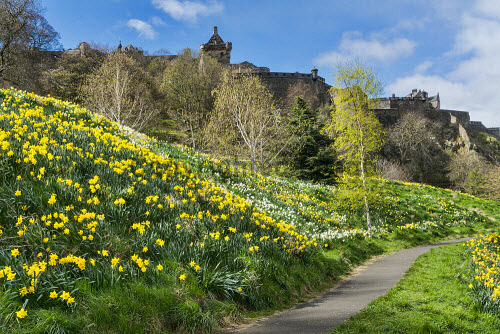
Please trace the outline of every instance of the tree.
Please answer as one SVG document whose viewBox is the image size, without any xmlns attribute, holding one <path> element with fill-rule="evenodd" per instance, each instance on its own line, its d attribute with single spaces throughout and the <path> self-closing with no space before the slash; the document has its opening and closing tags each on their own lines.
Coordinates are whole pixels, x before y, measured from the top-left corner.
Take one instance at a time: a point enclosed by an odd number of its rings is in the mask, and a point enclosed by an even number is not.
<svg viewBox="0 0 500 334">
<path fill-rule="evenodd" d="M 405 166 L 396 161 L 390 160 L 382 158 L 377 161 L 376 165 L 377 171 L 382 178 L 389 180 L 394 180 L 398 181 L 409 182 L 413 180 L 412 176 Z"/>
<path fill-rule="evenodd" d="M 484 196 L 489 199 L 493 200 L 500 201 L 500 166 L 490 165 L 486 173 L 486 182 L 484 186 Z"/>
<path fill-rule="evenodd" d="M 213 108 L 214 99 L 212 92 L 220 82 L 220 74 L 222 71 L 220 64 L 214 59 L 205 55 L 198 56 L 189 49 L 185 49 L 182 54 L 178 55 L 173 61 L 171 65 L 167 67 L 164 73 L 163 88 L 169 107 L 180 120 L 186 124 L 189 133 L 191 146 L 196 149 L 197 147 L 196 133 L 204 126 L 207 116 Z"/>
<path fill-rule="evenodd" d="M 245 157 L 251 160 L 252 171 L 256 172 L 258 164 L 261 168 L 267 167 L 279 154 L 283 148 L 279 149 L 277 144 L 280 137 L 280 115 L 274 104 L 272 95 L 262 83 L 259 77 L 246 73 L 233 73 L 224 71 L 221 83 L 214 93 L 216 97 L 215 108 L 206 131 L 207 137 L 211 145 L 212 149 Z"/>
<path fill-rule="evenodd" d="M 487 183 L 487 173 L 490 168 L 487 164 L 485 159 L 477 152 L 462 148 L 453 154 L 450 161 L 448 177 L 456 189 L 475 195 L 479 195 L 483 192 L 485 184 Z"/>
<path fill-rule="evenodd" d="M 453 154 L 450 160 L 448 177 L 456 189 L 481 197 L 493 200 L 500 200 L 500 166 L 490 163 L 481 155 L 475 151 L 462 148 Z"/>
<path fill-rule="evenodd" d="M 84 56 L 77 56 L 68 54 L 64 54 L 58 59 L 56 68 L 44 72 L 42 76 L 42 85 L 44 88 L 43 93 L 65 100 L 71 101 L 75 103 L 81 104 L 85 103 L 82 93 L 82 88 L 85 84 L 89 76 L 97 70 L 102 65 L 108 55 L 95 49 L 89 49 Z"/>
<path fill-rule="evenodd" d="M 107 117 L 111 120 L 123 125 L 139 130 L 147 124 L 157 112 L 151 98 L 152 85 L 143 69 L 138 65 L 134 59 L 122 53 L 115 53 L 108 56 L 102 65 L 90 76 L 83 88 L 86 106 Z"/>
<path fill-rule="evenodd" d="M 387 138 L 384 148 L 384 155 L 393 162 L 401 166 L 411 174 L 412 181 L 434 183 L 443 186 L 443 182 L 445 165 L 448 160 L 443 150 L 439 144 L 439 139 L 441 130 L 438 124 L 431 121 L 422 114 L 415 111 L 413 112 L 408 112 L 401 117 L 396 124 L 388 129 Z"/>
<path fill-rule="evenodd" d="M 332 140 L 326 135 L 321 133 L 321 129 L 322 125 L 316 121 L 316 112 L 311 110 L 307 101 L 301 97 L 297 96 L 294 103 L 289 111 L 289 117 L 286 131 L 288 136 L 284 141 L 284 145 L 288 140 L 288 146 L 285 153 L 282 157 L 282 162 L 291 166 L 291 172 L 296 178 L 306 179 L 318 182 L 332 182 L 336 175 L 336 160 L 333 153 Z"/>
<path fill-rule="evenodd" d="M 371 222 L 368 199 L 368 189 L 366 181 L 366 177 L 374 171 L 374 164 L 384 141 L 384 132 L 382 126 L 375 116 L 373 109 L 377 98 L 383 91 L 383 84 L 376 77 L 371 68 L 367 67 L 358 60 L 350 62 L 336 64 L 336 73 L 335 86 L 330 89 L 333 98 L 332 113 L 332 122 L 329 127 L 335 134 L 334 148 L 340 153 L 339 158 L 344 161 L 344 167 L 349 173 L 359 175 L 362 183 L 369 236 L 372 237 Z"/>
<path fill-rule="evenodd" d="M 34 0 L 2 0 L 0 3 L 0 78 L 7 80 L 22 86 L 23 81 L 33 81 L 35 74 L 32 69 L 25 70 L 39 61 L 41 56 L 40 51 L 58 47 L 59 36 L 42 15 L 42 9 L 38 1 Z"/>
</svg>

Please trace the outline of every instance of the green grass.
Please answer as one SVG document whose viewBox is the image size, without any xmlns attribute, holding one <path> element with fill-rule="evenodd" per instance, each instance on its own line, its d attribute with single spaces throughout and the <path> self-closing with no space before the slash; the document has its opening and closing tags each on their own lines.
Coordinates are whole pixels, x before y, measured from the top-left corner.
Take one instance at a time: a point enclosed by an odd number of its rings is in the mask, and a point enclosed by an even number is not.
<svg viewBox="0 0 500 334">
<path fill-rule="evenodd" d="M 132 333 L 211 332 L 228 324 L 290 306 L 321 291 L 372 256 L 430 242 L 478 233 L 499 226 L 500 204 L 433 187 L 371 179 L 370 184 L 379 189 L 372 206 L 374 238 L 368 239 L 363 211 L 344 185 L 324 186 L 287 178 L 269 177 L 250 173 L 242 167 L 182 147 L 143 138 L 71 104 L 18 91 L 2 90 L 0 94 L 0 269 L 0 331 L 15 333 Z M 22 308 L 28 311 L 27 317 L 19 319 L 16 315 Z M 74 302 L 61 298 L 69 292 Z M 56 254 L 55 265 L 49 263 Z M 39 268 L 30 274 L 31 267 Z"/>
<path fill-rule="evenodd" d="M 468 259 L 461 244 L 455 244 L 434 249 L 418 258 L 403 280 L 386 295 L 370 303 L 363 311 L 335 329 L 330 333 L 498 333 L 500 329 L 500 319 L 494 314 L 481 312 L 468 286 L 469 276 Z"/>
</svg>

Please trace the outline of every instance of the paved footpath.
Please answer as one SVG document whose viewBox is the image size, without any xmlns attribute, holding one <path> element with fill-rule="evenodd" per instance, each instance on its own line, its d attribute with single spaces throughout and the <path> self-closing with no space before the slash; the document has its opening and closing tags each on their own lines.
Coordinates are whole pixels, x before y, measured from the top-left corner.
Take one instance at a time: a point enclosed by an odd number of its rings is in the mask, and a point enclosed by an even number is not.
<svg viewBox="0 0 500 334">
<path fill-rule="evenodd" d="M 282 333 L 291 334 L 295 333 L 306 334 L 320 334 L 325 333 L 342 323 L 365 308 L 370 302 L 379 297 L 384 295 L 400 281 L 414 262 L 416 258 L 434 248 L 454 243 L 462 242 L 471 238 L 465 238 L 403 250 L 387 256 L 379 257 L 365 266 L 356 269 L 351 275 L 331 289 L 311 301 L 300 304 L 291 309 L 255 322 L 240 328 L 229 329 L 223 333 L 246 334 L 277 334 Z"/>
</svg>

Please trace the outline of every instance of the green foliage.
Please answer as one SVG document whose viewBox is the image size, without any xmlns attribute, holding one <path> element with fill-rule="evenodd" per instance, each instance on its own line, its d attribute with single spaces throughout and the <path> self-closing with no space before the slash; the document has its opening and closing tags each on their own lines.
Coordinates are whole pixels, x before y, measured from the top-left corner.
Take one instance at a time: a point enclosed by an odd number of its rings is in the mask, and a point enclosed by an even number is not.
<svg viewBox="0 0 500 334">
<path fill-rule="evenodd" d="M 290 109 L 287 130 L 290 139 L 286 151 L 281 160 L 291 168 L 290 175 L 300 179 L 310 180 L 317 182 L 332 183 L 336 176 L 336 163 L 335 154 L 332 147 L 333 141 L 326 135 L 321 133 L 321 126 L 316 119 L 316 112 L 312 111 L 307 102 L 302 97 L 296 97 L 294 103 Z M 285 140 L 283 145 L 287 144 Z"/>
<path fill-rule="evenodd" d="M 376 77 L 372 70 L 358 60 L 353 62 L 340 63 L 336 66 L 337 70 L 335 82 L 336 86 L 331 88 L 332 100 L 332 122 L 327 128 L 335 134 L 334 146 L 339 155 L 339 159 L 344 160 L 344 169 L 352 174 L 361 176 L 363 189 L 367 224 L 370 237 L 372 236 L 368 197 L 369 189 L 366 184 L 365 177 L 375 171 L 375 163 L 378 159 L 378 155 L 384 142 L 385 135 L 382 126 L 375 116 L 373 109 L 377 97 L 383 92 L 383 85 Z"/>
<path fill-rule="evenodd" d="M 338 186 L 335 190 L 334 197 L 335 195 L 335 201 L 333 204 L 338 211 L 348 210 L 352 212 L 357 212 L 360 214 L 364 214 L 365 207 L 364 202 L 365 193 L 363 189 L 362 180 L 360 177 L 352 177 L 344 174 L 339 181 Z M 376 211 L 380 211 L 386 208 L 388 204 L 387 202 L 388 192 L 384 180 L 369 178 L 366 180 L 367 186 L 370 190 L 367 195 L 369 203 L 374 207 Z"/>
<path fill-rule="evenodd" d="M 342 88 L 332 88 L 331 92 L 333 96 L 334 105 L 332 107 L 332 122 L 328 129 L 334 133 L 334 146 L 339 154 L 339 159 L 343 160 L 345 170 L 351 173 L 360 173 L 363 168 L 367 173 L 374 172 L 374 164 L 384 142 L 384 132 L 380 123 L 376 118 L 372 109 L 370 109 L 373 99 L 370 99 L 367 94 L 356 86 L 351 86 Z M 354 75 L 357 71 L 353 73 L 347 75 Z"/>
<path fill-rule="evenodd" d="M 39 327 L 41 332 L 67 332 L 114 333 L 118 332 L 149 333 L 212 331 L 235 318 L 244 310 L 266 310 L 283 307 L 326 285 L 373 254 L 380 254 L 387 247 L 400 248 L 412 238 L 408 223 L 435 238 L 448 234 L 470 233 L 490 222 L 469 208 L 474 206 L 486 213 L 500 212 L 498 204 L 457 193 L 423 186 L 368 179 L 385 190 L 378 195 L 384 204 L 373 210 L 375 237 L 369 241 L 363 222 L 364 212 L 350 206 L 341 206 L 336 187 L 314 184 L 292 179 L 269 178 L 187 148 L 153 140 L 140 140 L 141 136 L 69 103 L 12 90 L 0 90 L 0 97 L 5 111 L 0 114 L 0 267 L 0 317 L 3 331 L 25 333 Z M 34 292 L 21 296 L 20 291 L 31 286 L 30 268 L 41 261 L 47 264 L 39 274 Z M 75 301 L 68 304 L 60 296 L 67 291 Z M 21 319 L 16 314 L 23 307 L 28 310 L 28 316 Z M 403 226 L 397 240 L 395 230 Z M 55 254 L 54 265 L 48 264 Z M 59 297 L 49 298 L 54 291 Z"/>
</svg>

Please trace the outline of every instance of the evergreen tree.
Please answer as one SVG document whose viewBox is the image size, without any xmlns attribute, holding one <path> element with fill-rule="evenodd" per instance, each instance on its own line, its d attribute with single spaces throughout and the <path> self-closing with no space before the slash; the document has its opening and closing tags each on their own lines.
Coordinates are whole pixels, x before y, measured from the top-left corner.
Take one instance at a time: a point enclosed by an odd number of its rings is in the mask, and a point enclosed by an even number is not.
<svg viewBox="0 0 500 334">
<path fill-rule="evenodd" d="M 335 177 L 336 161 L 332 146 L 333 141 L 326 135 L 321 133 L 321 126 L 316 120 L 316 112 L 311 110 L 307 102 L 303 98 L 296 96 L 294 105 L 290 108 L 290 117 L 288 125 L 289 131 L 292 135 L 289 145 L 289 150 L 284 162 L 290 166 L 292 175 L 298 178 L 310 180 L 317 182 L 331 183 Z"/>
</svg>

